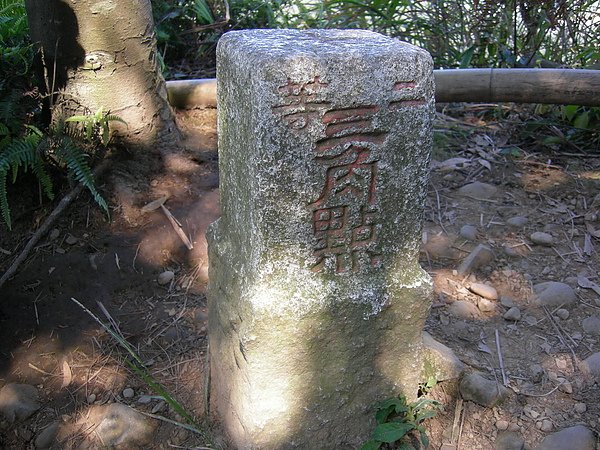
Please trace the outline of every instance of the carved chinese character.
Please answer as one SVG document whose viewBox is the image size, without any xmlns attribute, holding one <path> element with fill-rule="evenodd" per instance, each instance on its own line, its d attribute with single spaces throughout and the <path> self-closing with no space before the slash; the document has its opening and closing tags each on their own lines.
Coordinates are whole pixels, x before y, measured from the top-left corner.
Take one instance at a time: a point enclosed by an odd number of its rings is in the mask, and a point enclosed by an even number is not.
<svg viewBox="0 0 600 450">
<path fill-rule="evenodd" d="M 297 130 L 305 128 L 310 121 L 318 120 L 321 113 L 330 103 L 319 99 L 319 93 L 329 84 L 320 82 L 320 76 L 316 76 L 312 82 L 304 83 L 295 83 L 288 79 L 287 84 L 279 87 L 278 91 L 281 95 L 282 104 L 273 107 L 273 112 L 282 116 L 285 121 L 292 129 Z"/>
</svg>

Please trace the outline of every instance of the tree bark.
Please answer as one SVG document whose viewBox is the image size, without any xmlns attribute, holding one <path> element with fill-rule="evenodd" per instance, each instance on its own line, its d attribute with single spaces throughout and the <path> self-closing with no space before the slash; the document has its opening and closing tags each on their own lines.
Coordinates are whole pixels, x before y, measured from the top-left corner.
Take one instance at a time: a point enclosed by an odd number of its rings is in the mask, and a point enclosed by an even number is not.
<svg viewBox="0 0 600 450">
<path fill-rule="evenodd" d="M 158 69 L 152 12 L 150 0 L 26 0 L 26 4 L 32 40 L 38 45 L 47 92 L 51 101 L 52 120 L 76 114 L 94 113 L 100 108 L 122 118 L 128 126 L 112 121 L 111 127 L 119 141 L 125 144 L 152 145 L 175 130 L 173 114 L 167 100 L 167 93 L 164 80 Z"/>
</svg>

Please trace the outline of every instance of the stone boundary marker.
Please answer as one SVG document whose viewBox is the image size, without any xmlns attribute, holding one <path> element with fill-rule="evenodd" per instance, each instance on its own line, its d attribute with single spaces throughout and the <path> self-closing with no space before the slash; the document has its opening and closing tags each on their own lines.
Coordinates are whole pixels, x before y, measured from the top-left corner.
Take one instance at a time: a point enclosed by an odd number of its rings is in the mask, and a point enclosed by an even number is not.
<svg viewBox="0 0 600 450">
<path fill-rule="evenodd" d="M 404 391 L 408 398 L 416 396 L 417 384 L 436 372 L 424 349 L 422 330 L 431 302 L 431 280 L 417 263 L 432 138 L 431 126 L 434 110 L 432 63 L 429 54 L 416 47 L 366 30 L 254 30 L 226 33 L 217 48 L 219 153 L 222 216 L 208 231 L 210 271 L 209 302 L 211 381 L 211 405 L 236 449 L 359 448 L 374 427 L 374 403 Z"/>
</svg>

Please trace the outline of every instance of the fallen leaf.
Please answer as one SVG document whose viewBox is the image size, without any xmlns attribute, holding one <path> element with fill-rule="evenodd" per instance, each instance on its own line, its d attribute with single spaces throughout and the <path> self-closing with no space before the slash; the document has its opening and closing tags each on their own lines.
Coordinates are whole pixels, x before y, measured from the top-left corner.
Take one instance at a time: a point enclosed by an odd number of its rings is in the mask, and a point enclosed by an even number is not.
<svg viewBox="0 0 600 450">
<path fill-rule="evenodd" d="M 72 372 L 70 367 L 67 361 L 63 359 L 62 369 L 63 375 L 63 379 L 62 383 L 61 388 L 62 389 L 70 385 L 72 381 Z"/>
<path fill-rule="evenodd" d="M 492 354 L 491 350 L 484 342 L 480 342 L 478 346 L 478 350 L 480 351 L 491 355 Z"/>
</svg>

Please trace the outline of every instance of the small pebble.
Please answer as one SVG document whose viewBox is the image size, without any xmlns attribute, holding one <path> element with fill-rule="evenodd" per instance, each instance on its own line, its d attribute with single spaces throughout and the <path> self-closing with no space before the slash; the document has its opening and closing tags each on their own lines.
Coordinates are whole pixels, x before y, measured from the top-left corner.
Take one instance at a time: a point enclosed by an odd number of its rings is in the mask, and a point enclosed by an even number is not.
<svg viewBox="0 0 600 450">
<path fill-rule="evenodd" d="M 79 241 L 78 238 L 75 237 L 69 234 L 66 238 L 65 241 L 68 245 L 73 245 L 77 243 Z"/>
<path fill-rule="evenodd" d="M 489 285 L 482 283 L 472 283 L 469 288 L 472 292 L 484 298 L 491 300 L 497 300 L 499 297 L 497 292 L 495 288 Z"/>
<path fill-rule="evenodd" d="M 125 388 L 122 393 L 123 397 L 129 399 L 134 397 L 135 393 L 133 389 L 131 388 Z"/>
<path fill-rule="evenodd" d="M 140 404 L 147 404 L 151 402 L 152 398 L 151 396 L 147 395 L 143 395 L 139 397 L 140 398 L 136 401 Z"/>
<path fill-rule="evenodd" d="M 541 425 L 541 431 L 548 432 L 552 431 L 554 427 L 553 428 L 553 424 L 550 420 L 546 419 L 543 419 Z"/>
<path fill-rule="evenodd" d="M 575 291 L 566 283 L 550 281 L 537 284 L 532 287 L 535 294 L 534 301 L 537 305 L 551 308 L 573 303 L 577 301 L 577 297 Z"/>
<path fill-rule="evenodd" d="M 55 228 L 53 229 L 52 229 L 49 235 L 49 239 L 52 241 L 57 239 L 60 235 L 60 233 L 59 229 Z"/>
<path fill-rule="evenodd" d="M 461 237 L 467 240 L 471 241 L 475 241 L 477 237 L 477 229 L 475 226 L 471 225 L 465 225 L 463 226 L 462 226 L 459 233 Z"/>
<path fill-rule="evenodd" d="M 514 306 L 513 305 L 503 316 L 503 318 L 510 321 L 517 321 L 521 319 L 521 312 L 519 308 Z"/>
<path fill-rule="evenodd" d="M 479 309 L 483 312 L 491 312 L 495 310 L 495 304 L 489 300 L 488 300 L 484 298 L 480 298 L 477 305 Z"/>
<path fill-rule="evenodd" d="M 166 285 L 170 283 L 174 278 L 174 272 L 169 270 L 168 270 L 166 271 L 165 271 L 160 274 L 159 275 L 157 279 L 159 285 Z"/>
<path fill-rule="evenodd" d="M 497 187 L 489 184 L 476 181 L 463 186 L 460 188 L 458 190 L 459 195 L 470 197 L 477 199 L 487 199 L 494 196 L 497 193 L 498 189 Z"/>
<path fill-rule="evenodd" d="M 535 232 L 530 235 L 530 237 L 531 241 L 536 244 L 538 245 L 545 246 L 552 246 L 554 242 L 554 240 L 553 236 L 548 233 L 542 232 Z"/>
<path fill-rule="evenodd" d="M 512 298 L 507 296 L 501 296 L 500 298 L 500 302 L 503 306 L 507 308 L 511 308 L 515 306 L 514 302 Z"/>
<path fill-rule="evenodd" d="M 576 413 L 582 414 L 586 412 L 587 410 L 587 405 L 584 403 L 579 402 L 574 405 L 574 409 Z"/>
<path fill-rule="evenodd" d="M 510 247 L 512 246 L 505 245 L 503 248 L 505 254 L 510 257 L 516 257 L 520 256 L 520 254 L 516 249 L 515 247 Z"/>
<path fill-rule="evenodd" d="M 505 420 L 497 420 L 495 426 L 496 424 L 496 428 L 501 431 L 507 430 L 509 426 L 509 422 Z"/>
<path fill-rule="evenodd" d="M 93 393 L 89 395 L 88 396 L 86 400 L 88 404 L 91 404 L 95 402 L 97 397 L 96 394 Z"/>
<path fill-rule="evenodd" d="M 468 319 L 477 318 L 479 315 L 478 308 L 473 304 L 469 302 L 465 301 L 456 301 L 451 304 L 448 308 L 448 312 L 454 316 L 460 318 L 464 319 Z"/>
<path fill-rule="evenodd" d="M 596 316 L 590 316 L 582 321 L 582 327 L 584 331 L 588 334 L 593 335 L 600 335 L 600 319 Z"/>
<path fill-rule="evenodd" d="M 507 219 L 506 223 L 510 226 L 514 228 L 521 228 L 525 226 L 527 224 L 528 220 L 526 217 L 522 216 L 515 216 L 508 219 Z"/>
<path fill-rule="evenodd" d="M 556 310 L 555 315 L 558 317 L 562 320 L 566 320 L 568 319 L 570 314 L 569 311 L 563 308 Z"/>
<path fill-rule="evenodd" d="M 532 380 L 533 383 L 537 383 L 541 382 L 544 374 L 544 369 L 541 365 L 537 364 L 532 364 L 529 369 L 531 374 Z"/>
</svg>

